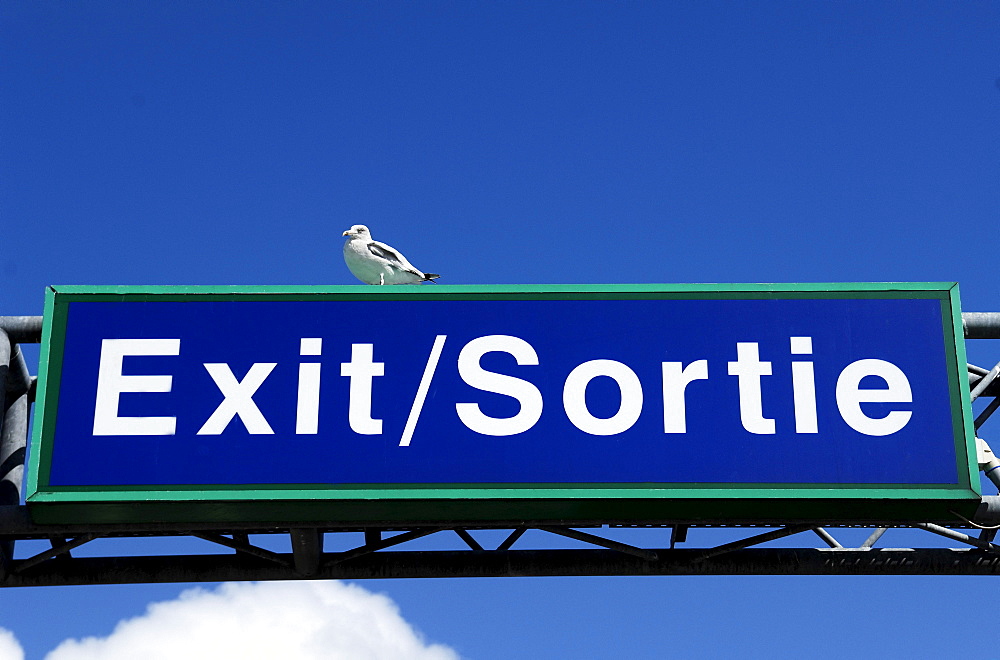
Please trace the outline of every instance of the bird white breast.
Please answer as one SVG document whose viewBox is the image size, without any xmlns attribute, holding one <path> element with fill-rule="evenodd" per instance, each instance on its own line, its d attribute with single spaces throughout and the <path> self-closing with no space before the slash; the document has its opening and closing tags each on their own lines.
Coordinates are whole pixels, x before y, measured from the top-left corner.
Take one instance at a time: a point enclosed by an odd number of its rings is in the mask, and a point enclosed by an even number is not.
<svg viewBox="0 0 1000 660">
<path fill-rule="evenodd" d="M 360 280 L 368 284 L 380 284 L 380 275 L 384 275 L 389 271 L 386 267 L 387 262 L 371 255 L 364 240 L 355 237 L 345 242 L 343 250 L 345 262 L 352 273 Z"/>
</svg>

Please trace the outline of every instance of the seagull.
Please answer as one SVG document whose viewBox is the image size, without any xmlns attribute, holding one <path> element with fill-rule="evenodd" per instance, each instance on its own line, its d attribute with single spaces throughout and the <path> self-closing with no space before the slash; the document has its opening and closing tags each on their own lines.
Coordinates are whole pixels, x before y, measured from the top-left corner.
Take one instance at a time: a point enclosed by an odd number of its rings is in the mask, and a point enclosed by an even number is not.
<svg viewBox="0 0 1000 660">
<path fill-rule="evenodd" d="M 417 269 L 397 250 L 383 243 L 374 241 L 367 226 L 363 225 L 354 225 L 342 235 L 350 238 L 344 244 L 343 252 L 346 265 L 357 278 L 367 284 L 411 284 L 432 281 L 441 275 L 430 273 L 425 273 Z"/>
</svg>

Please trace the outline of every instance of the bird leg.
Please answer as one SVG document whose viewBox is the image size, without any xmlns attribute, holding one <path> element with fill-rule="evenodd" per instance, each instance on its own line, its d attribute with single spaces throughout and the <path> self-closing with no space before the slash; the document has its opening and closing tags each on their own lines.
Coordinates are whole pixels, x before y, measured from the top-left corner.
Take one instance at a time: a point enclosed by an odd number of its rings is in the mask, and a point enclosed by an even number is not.
<svg viewBox="0 0 1000 660">
<path fill-rule="evenodd" d="M 380 280 L 379 284 L 382 285 L 384 285 L 384 273 L 380 273 Z"/>
</svg>

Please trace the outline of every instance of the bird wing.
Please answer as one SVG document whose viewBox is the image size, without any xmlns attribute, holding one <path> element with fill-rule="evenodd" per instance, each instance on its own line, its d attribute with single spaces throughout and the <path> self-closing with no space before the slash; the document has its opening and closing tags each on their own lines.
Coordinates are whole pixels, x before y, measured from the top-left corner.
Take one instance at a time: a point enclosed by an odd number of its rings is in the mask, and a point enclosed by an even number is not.
<svg viewBox="0 0 1000 660">
<path fill-rule="evenodd" d="M 423 273 L 415 268 L 402 254 L 392 247 L 377 241 L 371 241 L 367 246 L 372 255 L 386 260 L 401 269 L 423 275 Z"/>
</svg>

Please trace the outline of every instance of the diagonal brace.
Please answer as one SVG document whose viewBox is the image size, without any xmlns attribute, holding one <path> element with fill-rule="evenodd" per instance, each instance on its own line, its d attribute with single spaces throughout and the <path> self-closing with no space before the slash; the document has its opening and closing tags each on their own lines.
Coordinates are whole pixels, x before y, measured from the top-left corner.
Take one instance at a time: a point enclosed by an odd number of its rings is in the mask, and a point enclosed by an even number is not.
<svg viewBox="0 0 1000 660">
<path fill-rule="evenodd" d="M 454 530 L 459 537 L 474 551 L 481 552 L 484 550 L 482 547 L 468 531 L 462 528 L 455 528 Z"/>
<path fill-rule="evenodd" d="M 696 562 L 705 560 L 725 553 L 778 539 L 812 529 L 817 526 L 812 523 L 805 523 L 790 526 L 730 543 L 718 546 L 708 550 L 692 560 Z"/>
<path fill-rule="evenodd" d="M 511 534 L 497 547 L 495 551 L 508 551 L 513 545 L 527 530 L 528 528 L 520 527 L 513 530 Z"/>
<path fill-rule="evenodd" d="M 293 563 L 279 554 L 253 545 L 243 541 L 229 538 L 219 534 L 207 532 L 192 532 L 191 535 L 198 538 L 231 548 L 240 552 L 277 563 L 283 566 L 291 568 Z"/>
<path fill-rule="evenodd" d="M 974 419 L 974 427 L 977 431 L 996 410 L 1000 405 L 1000 396 L 994 398 L 992 402 Z"/>
<path fill-rule="evenodd" d="M 655 561 L 659 558 L 656 552 L 640 548 L 569 528 L 542 526 L 537 529 L 558 535 L 570 538 L 638 557 L 650 561 Z"/>
<path fill-rule="evenodd" d="M 995 553 L 1000 552 L 1000 547 L 993 544 L 965 534 L 931 523 L 916 523 L 914 526 L 950 539 L 971 545 L 987 551 Z"/>
<path fill-rule="evenodd" d="M 84 534 L 72 540 L 62 543 L 22 561 L 16 563 L 13 573 L 20 573 L 28 570 L 49 559 L 70 551 L 96 538 L 98 535 L 90 534 Z"/>
<path fill-rule="evenodd" d="M 888 529 L 885 527 L 881 527 L 874 530 L 870 536 L 863 542 L 859 549 L 871 549 L 875 544 Z"/>
<path fill-rule="evenodd" d="M 382 539 L 374 543 L 368 543 L 353 549 L 338 553 L 333 554 L 323 565 L 328 566 L 361 556 L 372 553 L 382 549 L 403 543 L 447 529 L 447 527 L 434 527 L 413 530 L 396 535 L 386 539 Z"/>
<path fill-rule="evenodd" d="M 978 381 L 971 391 L 970 396 L 971 400 L 975 401 L 997 377 L 1000 373 L 1000 363 L 997 363 L 989 372 Z"/>
<path fill-rule="evenodd" d="M 838 548 L 844 548 L 837 540 L 822 527 L 814 527 L 813 530 L 829 547 L 837 549 Z"/>
</svg>

